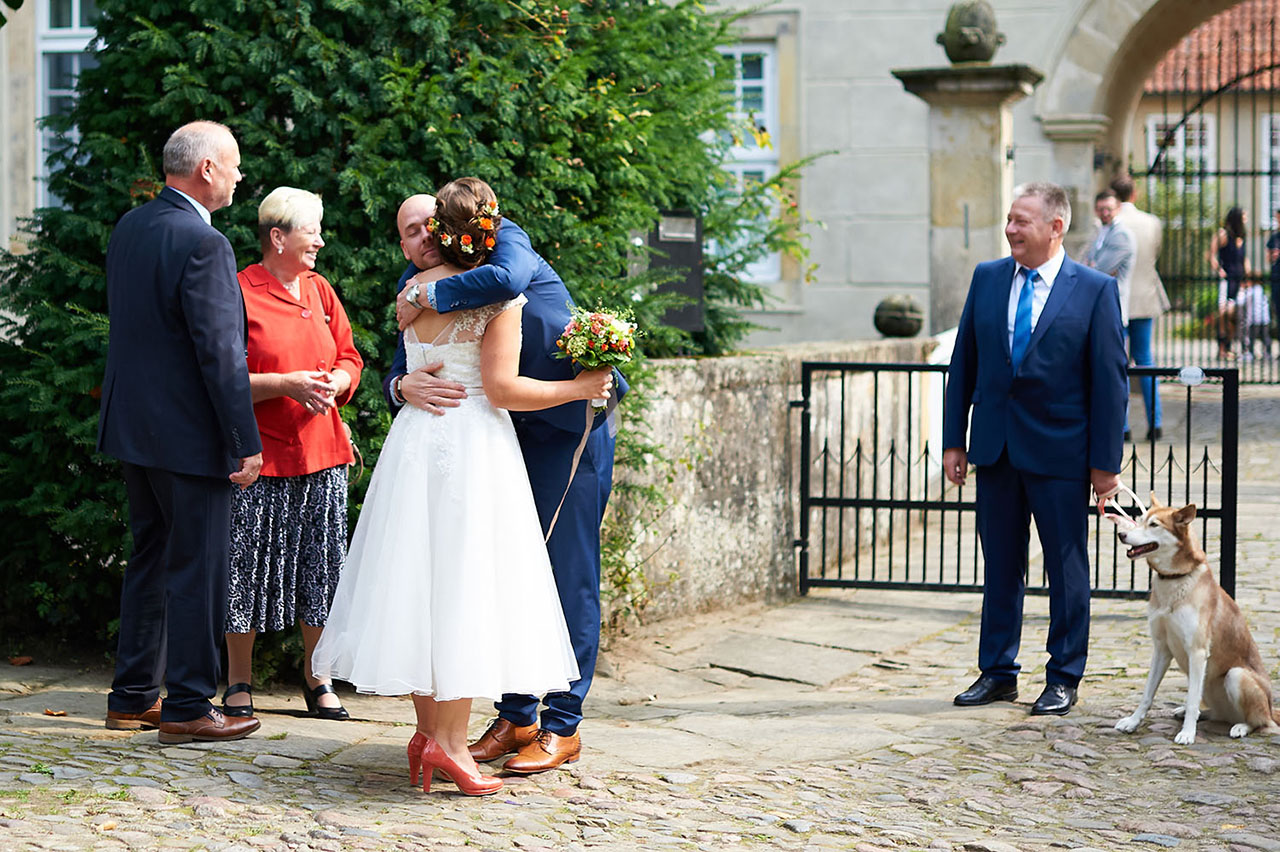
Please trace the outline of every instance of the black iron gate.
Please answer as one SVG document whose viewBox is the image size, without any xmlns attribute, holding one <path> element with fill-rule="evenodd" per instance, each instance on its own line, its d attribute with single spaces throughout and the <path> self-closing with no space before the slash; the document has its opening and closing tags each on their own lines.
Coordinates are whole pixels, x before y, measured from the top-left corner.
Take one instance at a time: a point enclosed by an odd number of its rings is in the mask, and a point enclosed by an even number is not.
<svg viewBox="0 0 1280 852">
<path fill-rule="evenodd" d="M 946 365 L 805 362 L 802 367 L 802 398 L 791 404 L 800 409 L 799 534 L 797 541 L 801 593 L 820 586 L 962 591 L 982 590 L 982 557 L 976 534 L 973 486 L 955 488 L 942 477 L 941 425 Z M 1128 444 L 1122 479 L 1146 502 L 1151 491 L 1166 505 L 1196 504 L 1201 544 L 1218 563 L 1220 583 L 1233 595 L 1235 579 L 1239 376 L 1234 368 L 1130 368 L 1131 376 L 1157 376 L 1164 410 L 1163 439 Z M 1146 597 L 1149 587 L 1146 563 L 1128 561 L 1110 523 L 1100 521 L 1093 506 L 1080 507 L 1090 516 L 1094 595 L 1105 597 Z M 1049 590 L 1036 552 L 1031 553 L 1028 592 L 1044 594 Z M 1140 418 L 1143 402 L 1136 396 L 1130 410 Z"/>
<path fill-rule="evenodd" d="M 1172 306 L 1155 324 L 1155 364 L 1213 363 L 1238 367 L 1242 383 L 1280 383 L 1280 363 L 1276 358 L 1277 286 L 1272 284 L 1267 241 L 1280 232 L 1280 68 L 1275 19 L 1252 18 L 1243 8 L 1224 13 L 1196 31 L 1167 54 L 1147 81 L 1138 114 L 1144 149 L 1136 154 L 1148 167 L 1132 174 L 1145 191 L 1142 206 L 1162 219 L 1165 233 L 1157 265 Z M 1248 274 L 1223 278 L 1215 261 L 1215 241 L 1233 207 L 1244 213 L 1243 250 L 1248 262 Z M 1235 299 L 1225 311 L 1219 300 L 1223 289 Z M 1245 302 L 1240 284 L 1256 286 Z"/>
</svg>

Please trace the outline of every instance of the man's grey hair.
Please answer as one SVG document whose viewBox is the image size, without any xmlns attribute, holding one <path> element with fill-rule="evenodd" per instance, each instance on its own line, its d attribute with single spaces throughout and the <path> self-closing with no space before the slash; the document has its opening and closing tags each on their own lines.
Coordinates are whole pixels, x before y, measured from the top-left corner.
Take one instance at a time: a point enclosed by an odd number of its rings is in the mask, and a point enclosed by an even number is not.
<svg viewBox="0 0 1280 852">
<path fill-rule="evenodd" d="M 1062 186 L 1050 182 L 1038 181 L 1023 184 L 1015 187 L 1013 194 L 1014 200 L 1026 197 L 1038 197 L 1042 203 L 1046 222 L 1051 222 L 1055 218 L 1063 218 L 1063 232 L 1068 231 L 1071 223 L 1071 208 L 1068 194 Z"/>
<path fill-rule="evenodd" d="M 180 127 L 172 133 L 164 147 L 162 165 L 165 174 L 177 177 L 187 177 L 193 174 L 205 159 L 217 160 L 230 130 L 225 125 L 210 121 L 194 121 Z"/>
</svg>

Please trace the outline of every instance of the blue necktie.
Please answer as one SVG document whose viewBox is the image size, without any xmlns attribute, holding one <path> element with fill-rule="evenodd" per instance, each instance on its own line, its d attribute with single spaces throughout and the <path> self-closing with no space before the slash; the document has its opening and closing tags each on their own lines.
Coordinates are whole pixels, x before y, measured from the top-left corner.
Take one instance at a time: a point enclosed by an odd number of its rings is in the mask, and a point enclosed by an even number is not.
<svg viewBox="0 0 1280 852">
<path fill-rule="evenodd" d="M 1030 341 L 1031 329 L 1032 300 L 1034 288 L 1034 282 L 1038 274 L 1035 270 L 1029 270 L 1026 275 L 1019 296 L 1015 315 L 1014 330 L 1011 348 L 1011 357 L 1013 369 L 1017 371 Z"/>
</svg>

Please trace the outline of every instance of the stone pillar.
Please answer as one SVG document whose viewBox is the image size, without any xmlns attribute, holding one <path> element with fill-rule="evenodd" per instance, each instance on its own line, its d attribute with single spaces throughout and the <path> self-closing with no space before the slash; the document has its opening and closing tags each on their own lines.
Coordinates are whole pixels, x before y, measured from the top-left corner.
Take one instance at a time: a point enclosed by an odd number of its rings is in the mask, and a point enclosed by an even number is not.
<svg viewBox="0 0 1280 852">
<path fill-rule="evenodd" d="M 930 164 L 930 333 L 935 333 L 957 325 L 975 264 L 1007 254 L 1002 230 L 1011 199 L 1013 181 L 1011 105 L 1030 94 L 1044 76 L 1040 71 L 1023 64 L 996 66 L 968 62 L 954 67 L 892 70 L 908 92 L 925 100 L 930 106 L 928 133 Z"/>
<path fill-rule="evenodd" d="M 1046 136 L 1052 143 L 1052 180 L 1066 189 L 1072 205 L 1072 224 L 1063 241 L 1068 255 L 1076 259 L 1081 258 L 1090 238 L 1094 220 L 1094 196 L 1098 187 L 1097 171 L 1101 170 L 1110 178 L 1110 171 L 1098 155 L 1097 144 L 1110 125 L 1110 120 L 1106 115 L 1046 115 L 1040 118 Z"/>
</svg>

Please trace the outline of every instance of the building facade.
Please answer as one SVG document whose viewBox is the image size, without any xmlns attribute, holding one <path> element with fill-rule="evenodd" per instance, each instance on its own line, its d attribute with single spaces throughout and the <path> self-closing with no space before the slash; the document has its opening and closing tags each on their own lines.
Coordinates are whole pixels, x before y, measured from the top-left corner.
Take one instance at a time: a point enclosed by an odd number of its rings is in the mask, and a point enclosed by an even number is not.
<svg viewBox="0 0 1280 852">
<path fill-rule="evenodd" d="M 806 169 L 798 192 L 801 208 L 816 221 L 809 229 L 816 279 L 805 283 L 798 264 L 771 258 L 751 271 L 774 296 L 774 305 L 751 318 L 769 329 L 752 335 L 751 344 L 875 338 L 872 317 L 876 304 L 887 295 L 910 294 L 929 312 L 931 285 L 969 264 L 937 250 L 938 199 L 931 196 L 930 106 L 907 91 L 891 71 L 949 65 L 936 40 L 951 4 L 946 0 L 787 0 L 741 20 L 734 89 L 741 110 L 768 132 L 771 145 L 744 143 L 732 167 L 745 179 L 761 176 L 803 156 L 824 154 Z M 1161 59 L 1206 20 L 1239 4 L 1233 0 L 995 0 L 991 3 L 1006 41 L 992 62 L 1029 66 L 1044 74 L 1031 95 L 1012 105 L 1007 158 L 1015 182 L 1044 178 L 1067 185 L 1074 198 L 1075 223 L 1067 245 L 1074 253 L 1088 236 L 1093 193 L 1114 171 L 1145 162 L 1152 93 L 1143 91 Z M 0 31 L 0 238 L 10 245 L 21 219 L 49 200 L 42 189 L 43 156 L 49 141 L 37 126 L 37 117 L 65 108 L 94 29 L 95 0 L 27 0 Z M 729 6 L 755 6 L 748 0 L 728 0 Z M 980 223 L 990 232 L 999 221 Z"/>
</svg>

